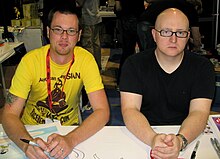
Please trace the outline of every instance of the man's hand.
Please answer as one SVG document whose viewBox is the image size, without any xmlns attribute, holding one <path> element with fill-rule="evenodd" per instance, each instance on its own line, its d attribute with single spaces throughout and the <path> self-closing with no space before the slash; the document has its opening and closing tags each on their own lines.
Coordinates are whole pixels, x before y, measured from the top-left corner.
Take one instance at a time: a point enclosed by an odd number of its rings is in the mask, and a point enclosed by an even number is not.
<svg viewBox="0 0 220 159">
<path fill-rule="evenodd" d="M 174 159 L 178 158 L 179 154 L 179 151 L 181 146 L 181 142 L 175 134 L 157 134 L 154 138 L 153 140 L 151 157 L 153 157 L 155 159 L 165 159 L 169 158 L 170 159 Z"/>
<path fill-rule="evenodd" d="M 47 143 L 40 138 L 38 137 L 39 138 L 35 138 L 33 142 L 37 143 L 40 146 L 38 147 L 39 146 L 34 146 L 29 144 L 25 144 L 28 145 L 24 147 L 24 151 L 26 156 L 31 159 L 33 158 L 34 159 L 49 159 L 49 155 L 48 157 L 49 154 L 47 152 Z"/>
<path fill-rule="evenodd" d="M 72 145 L 71 141 L 74 139 L 72 139 L 70 140 L 67 136 L 63 136 L 58 134 L 53 133 L 55 134 L 50 135 L 48 138 L 48 148 L 47 152 L 49 153 L 51 157 L 54 157 L 58 159 L 63 159 L 68 156 L 71 152 L 73 148 Z"/>
</svg>

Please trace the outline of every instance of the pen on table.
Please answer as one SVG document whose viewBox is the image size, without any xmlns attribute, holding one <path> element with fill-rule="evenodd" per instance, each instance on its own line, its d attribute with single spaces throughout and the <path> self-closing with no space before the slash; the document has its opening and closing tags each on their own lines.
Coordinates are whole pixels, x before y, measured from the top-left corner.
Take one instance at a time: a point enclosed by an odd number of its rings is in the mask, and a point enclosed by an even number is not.
<svg viewBox="0 0 220 159">
<path fill-rule="evenodd" d="M 217 141 L 218 143 L 217 139 L 214 138 L 210 138 L 211 143 L 217 154 L 220 159 L 220 151 L 217 145 L 218 144 Z"/>
<path fill-rule="evenodd" d="M 19 139 L 22 141 L 33 146 L 41 147 L 38 145 L 38 144 L 32 141 L 25 139 Z"/>
<path fill-rule="evenodd" d="M 217 139 L 215 138 L 214 137 L 214 141 L 219 151 L 220 151 L 220 145 Z"/>
<path fill-rule="evenodd" d="M 195 159 L 197 150 L 199 146 L 200 142 L 199 139 L 196 143 L 196 144 L 191 155 L 191 158 L 189 159 Z"/>
</svg>

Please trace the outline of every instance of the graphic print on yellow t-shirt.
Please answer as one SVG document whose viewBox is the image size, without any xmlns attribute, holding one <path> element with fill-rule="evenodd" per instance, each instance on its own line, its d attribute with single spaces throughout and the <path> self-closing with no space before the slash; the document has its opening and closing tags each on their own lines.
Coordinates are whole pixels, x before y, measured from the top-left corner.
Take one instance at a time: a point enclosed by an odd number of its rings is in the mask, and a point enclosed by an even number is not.
<svg viewBox="0 0 220 159">
<path fill-rule="evenodd" d="M 50 114 L 50 117 L 54 118 L 52 119 L 57 119 L 57 116 L 59 116 L 59 112 L 60 112 L 67 108 L 68 106 L 66 101 L 65 100 L 66 96 L 65 92 L 62 92 L 63 83 L 62 82 L 59 78 L 58 80 L 59 81 L 55 83 L 54 88 L 51 92 L 52 100 L 52 107 L 50 111 L 49 101 L 48 98 L 50 97 L 46 96 L 48 97 L 43 101 L 37 101 L 37 107 L 44 107 L 44 108 L 49 110 L 47 111 L 53 114 Z M 65 112 L 64 113 L 65 115 Z"/>
<path fill-rule="evenodd" d="M 70 106 L 66 99 L 67 97 L 67 93 L 69 90 L 68 88 L 70 88 L 69 81 L 78 79 L 79 81 L 80 79 L 80 73 L 74 72 L 76 73 L 68 73 L 67 78 L 65 83 L 64 84 L 65 75 L 62 75 L 58 77 L 53 76 L 52 78 L 51 76 L 51 84 L 52 108 L 50 108 L 49 104 L 48 93 L 45 93 L 48 95 L 41 99 L 42 100 L 37 100 L 35 104 L 32 104 L 32 109 L 30 114 L 31 118 L 35 120 L 36 122 L 40 124 L 44 124 L 45 122 L 45 118 L 48 118 L 60 120 L 61 124 L 71 122 L 68 120 L 72 119 L 71 120 L 77 117 L 77 113 L 73 113 L 78 111 L 78 107 L 74 107 Z M 46 83 L 46 78 L 40 78 L 38 83 L 42 83 L 44 86 Z M 64 89 L 62 88 L 66 86 L 68 87 Z M 74 123 L 77 124 L 76 120 Z"/>
</svg>

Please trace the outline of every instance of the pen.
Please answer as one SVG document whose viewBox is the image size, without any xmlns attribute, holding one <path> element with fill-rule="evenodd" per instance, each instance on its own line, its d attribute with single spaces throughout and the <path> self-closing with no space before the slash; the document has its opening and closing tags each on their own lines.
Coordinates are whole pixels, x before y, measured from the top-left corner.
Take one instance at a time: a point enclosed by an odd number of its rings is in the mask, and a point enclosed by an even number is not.
<svg viewBox="0 0 220 159">
<path fill-rule="evenodd" d="M 25 143 L 26 143 L 30 145 L 40 147 L 39 144 L 36 143 L 32 141 L 25 139 L 19 139 Z M 50 156 L 50 154 L 46 151 L 43 152 L 48 156 Z"/>
<path fill-rule="evenodd" d="M 214 137 L 214 141 L 219 151 L 220 151 L 220 145 L 217 139 L 215 138 Z"/>
<path fill-rule="evenodd" d="M 189 159 L 195 159 L 197 150 L 200 143 L 199 139 L 196 143 L 196 144 L 193 151 L 191 155 L 191 158 Z"/>
<path fill-rule="evenodd" d="M 41 147 L 38 145 L 38 144 L 32 141 L 25 139 L 19 139 L 22 141 L 33 146 Z"/>
<path fill-rule="evenodd" d="M 212 138 L 210 138 L 211 143 L 217 154 L 220 159 L 220 150 L 219 150 L 215 140 L 215 137 L 214 139 Z"/>
</svg>

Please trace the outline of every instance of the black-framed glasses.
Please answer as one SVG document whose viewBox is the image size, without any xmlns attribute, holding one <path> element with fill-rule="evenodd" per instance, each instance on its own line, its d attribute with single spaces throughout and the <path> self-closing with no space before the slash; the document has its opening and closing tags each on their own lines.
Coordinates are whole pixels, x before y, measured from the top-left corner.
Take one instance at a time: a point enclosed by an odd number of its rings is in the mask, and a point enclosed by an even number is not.
<svg viewBox="0 0 220 159">
<path fill-rule="evenodd" d="M 187 31 L 177 31 L 175 32 L 167 30 L 160 30 L 154 29 L 161 34 L 160 35 L 160 36 L 165 37 L 171 37 L 174 33 L 176 37 L 181 38 L 186 38 L 188 36 L 189 32 Z"/>
<path fill-rule="evenodd" d="M 75 35 L 78 34 L 79 31 L 74 29 L 70 29 L 64 30 L 65 29 L 58 27 L 54 27 L 56 28 L 51 28 L 51 29 L 55 34 L 60 35 L 62 35 L 65 31 L 68 35 L 73 36 Z"/>
</svg>

